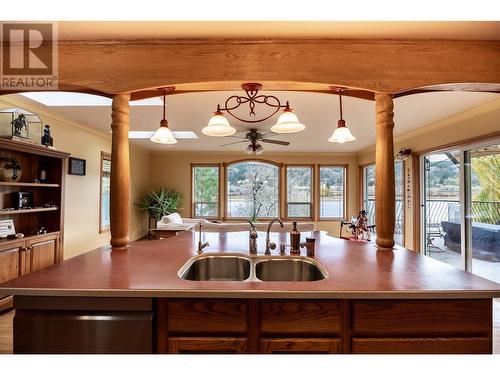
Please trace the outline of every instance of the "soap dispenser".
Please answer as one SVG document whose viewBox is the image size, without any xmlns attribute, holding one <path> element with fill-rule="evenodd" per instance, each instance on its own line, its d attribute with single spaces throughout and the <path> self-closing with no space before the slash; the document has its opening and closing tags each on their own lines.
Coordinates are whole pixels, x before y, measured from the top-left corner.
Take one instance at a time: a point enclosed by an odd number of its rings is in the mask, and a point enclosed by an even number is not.
<svg viewBox="0 0 500 375">
<path fill-rule="evenodd" d="M 293 222 L 293 228 L 290 234 L 290 245 L 291 249 L 290 250 L 290 254 L 300 254 L 300 233 L 297 228 L 297 222 Z"/>
</svg>

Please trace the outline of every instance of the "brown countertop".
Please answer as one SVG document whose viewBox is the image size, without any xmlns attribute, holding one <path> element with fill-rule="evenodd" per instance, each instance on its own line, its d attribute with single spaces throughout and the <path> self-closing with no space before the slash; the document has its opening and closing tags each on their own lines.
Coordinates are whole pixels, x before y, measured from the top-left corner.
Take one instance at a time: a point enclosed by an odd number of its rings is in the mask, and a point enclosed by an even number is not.
<svg viewBox="0 0 500 375">
<path fill-rule="evenodd" d="M 324 233 L 314 232 L 316 239 L 316 259 L 325 267 L 330 275 L 324 280 L 309 282 L 287 282 L 191 281 L 180 279 L 177 271 L 196 253 L 197 233 L 185 232 L 175 237 L 152 241 L 134 241 L 126 251 L 111 251 L 109 247 L 102 247 L 30 275 L 2 284 L 0 290 L 15 295 L 66 296 L 179 297 L 306 298 L 500 298 L 500 285 L 460 270 L 428 257 L 400 248 L 393 251 L 378 251 L 372 243 L 356 243 L 328 236 Z M 205 239 L 211 243 L 203 253 L 224 252 L 240 252 L 248 255 L 248 232 L 230 233 L 204 233 Z M 272 238 L 277 244 L 288 242 L 288 234 L 273 233 Z M 258 245 L 259 255 L 264 252 L 265 233 L 259 233 Z M 302 238 L 312 233 L 302 233 Z"/>
</svg>

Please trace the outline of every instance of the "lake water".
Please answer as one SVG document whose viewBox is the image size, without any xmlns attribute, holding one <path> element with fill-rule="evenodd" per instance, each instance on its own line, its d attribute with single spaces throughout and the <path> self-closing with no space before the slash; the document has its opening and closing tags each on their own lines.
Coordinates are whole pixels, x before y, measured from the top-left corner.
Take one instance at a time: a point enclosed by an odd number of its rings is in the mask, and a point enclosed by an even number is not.
<svg viewBox="0 0 500 375">
<path fill-rule="evenodd" d="M 343 217 L 342 213 L 343 209 L 343 202 L 331 201 L 321 202 L 320 211 L 321 217 L 330 217 L 334 218 Z M 228 201 L 228 213 L 249 212 L 245 208 L 249 204 L 241 201 Z M 274 213 L 269 216 L 279 216 L 276 208 Z M 230 214 L 229 216 L 235 217 L 236 216 Z M 242 215 L 241 217 L 247 217 Z"/>
</svg>

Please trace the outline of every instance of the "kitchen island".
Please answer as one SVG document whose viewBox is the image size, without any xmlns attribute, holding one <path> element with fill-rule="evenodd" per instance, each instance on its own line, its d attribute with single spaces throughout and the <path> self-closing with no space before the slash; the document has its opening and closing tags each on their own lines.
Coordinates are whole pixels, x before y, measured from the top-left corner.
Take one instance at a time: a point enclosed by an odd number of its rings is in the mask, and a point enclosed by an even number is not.
<svg viewBox="0 0 500 375">
<path fill-rule="evenodd" d="M 241 281 L 194 281 L 181 278 L 178 271 L 197 253 L 198 233 L 186 232 L 167 239 L 134 242 L 125 250 L 97 249 L 46 269 L 1 285 L 1 290 L 14 295 L 14 353 L 353 353 L 492 353 L 492 299 L 500 297 L 500 285 L 402 248 L 391 251 L 378 251 L 373 243 L 360 243 L 334 238 L 319 232 L 301 234 L 316 237 L 316 261 L 320 263 L 326 278 L 315 281 L 261 281 L 254 277 Z M 203 240 L 211 244 L 202 251 L 206 254 L 248 254 L 248 232 L 230 233 L 205 233 Z M 288 242 L 288 234 L 274 232 L 270 238 L 278 244 Z M 259 257 L 264 254 L 265 233 L 259 233 L 258 244 Z"/>
</svg>

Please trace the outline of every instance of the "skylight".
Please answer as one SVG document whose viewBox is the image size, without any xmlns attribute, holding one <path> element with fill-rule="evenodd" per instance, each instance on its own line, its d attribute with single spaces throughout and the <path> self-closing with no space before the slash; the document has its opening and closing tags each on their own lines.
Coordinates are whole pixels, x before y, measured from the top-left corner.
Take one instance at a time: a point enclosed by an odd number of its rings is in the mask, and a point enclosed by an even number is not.
<svg viewBox="0 0 500 375">
<path fill-rule="evenodd" d="M 153 131 L 129 131 L 129 139 L 148 139 L 156 133 Z M 180 139 L 197 139 L 199 138 L 195 132 L 191 131 L 173 131 L 173 134 L 175 138 Z"/>
<path fill-rule="evenodd" d="M 70 92 L 31 92 L 27 93 L 21 93 L 21 95 L 38 102 L 46 106 L 111 106 L 112 100 L 109 98 L 96 95 Z M 146 99 L 129 102 L 131 106 L 158 106 L 162 105 L 162 100 L 158 97 Z"/>
</svg>

